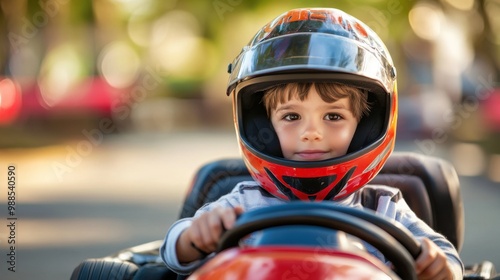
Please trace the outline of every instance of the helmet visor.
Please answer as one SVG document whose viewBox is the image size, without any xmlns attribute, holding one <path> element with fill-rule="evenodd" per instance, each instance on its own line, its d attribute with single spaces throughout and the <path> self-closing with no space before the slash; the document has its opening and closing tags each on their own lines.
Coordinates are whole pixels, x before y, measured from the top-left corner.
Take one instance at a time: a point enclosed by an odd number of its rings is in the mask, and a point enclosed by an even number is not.
<svg viewBox="0 0 500 280">
<path fill-rule="evenodd" d="M 333 34 L 319 33 L 301 33 L 281 36 L 269 39 L 250 47 L 244 48 L 241 54 L 235 59 L 229 81 L 230 91 L 236 82 L 246 78 L 273 73 L 317 70 L 331 72 L 338 72 L 354 74 L 378 81 L 386 92 L 391 92 L 395 82 L 395 71 L 391 62 L 373 48 L 367 49 L 354 40 Z"/>
</svg>

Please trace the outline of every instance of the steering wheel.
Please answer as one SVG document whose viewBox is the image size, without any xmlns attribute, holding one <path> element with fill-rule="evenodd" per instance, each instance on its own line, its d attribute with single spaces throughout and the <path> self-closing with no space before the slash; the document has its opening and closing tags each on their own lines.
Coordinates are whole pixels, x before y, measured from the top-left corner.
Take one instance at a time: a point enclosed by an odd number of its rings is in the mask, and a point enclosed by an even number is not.
<svg viewBox="0 0 500 280">
<path fill-rule="evenodd" d="M 340 206 L 330 203 L 289 202 L 291 203 L 262 208 L 246 212 L 240 215 L 233 228 L 224 233 L 219 243 L 218 252 L 237 246 L 240 240 L 251 233 L 269 228 L 288 225 L 305 225 L 318 226 L 341 231 L 359 238 L 370 244 L 380 251 L 394 266 L 394 271 L 403 279 L 417 279 L 415 267 L 415 260 L 421 252 L 421 243 L 413 237 L 409 231 L 398 223 L 394 223 L 383 217 L 376 215 L 372 211 Z"/>
</svg>

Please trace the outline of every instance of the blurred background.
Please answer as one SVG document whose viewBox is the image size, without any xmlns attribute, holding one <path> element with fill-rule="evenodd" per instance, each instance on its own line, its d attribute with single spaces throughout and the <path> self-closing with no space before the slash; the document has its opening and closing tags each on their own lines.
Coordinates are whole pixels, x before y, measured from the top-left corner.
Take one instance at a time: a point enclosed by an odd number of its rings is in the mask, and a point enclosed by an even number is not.
<svg viewBox="0 0 500 280">
<path fill-rule="evenodd" d="M 193 173 L 201 164 L 223 157 L 239 157 L 239 152 L 233 130 L 230 99 L 225 94 L 227 66 L 260 27 L 278 15 L 292 8 L 311 6 L 340 8 L 362 20 L 379 34 L 390 50 L 397 68 L 400 103 L 397 150 L 416 152 L 445 158 L 454 164 L 461 179 L 465 211 L 465 242 L 461 254 L 466 264 L 490 259 L 500 271 L 500 226 L 498 222 L 500 190 L 500 0 L 351 0 L 327 1 L 213 0 L 209 1 L 111 0 L 76 1 L 66 0 L 0 0 L 0 186 L 0 260 L 1 279 L 69 279 L 72 269 L 85 258 L 101 257 L 124 248 L 163 238 L 169 226 L 176 218 Z M 7 271 L 7 168 L 13 164 L 17 171 L 16 204 L 17 225 L 16 230 L 16 272 Z"/>
</svg>

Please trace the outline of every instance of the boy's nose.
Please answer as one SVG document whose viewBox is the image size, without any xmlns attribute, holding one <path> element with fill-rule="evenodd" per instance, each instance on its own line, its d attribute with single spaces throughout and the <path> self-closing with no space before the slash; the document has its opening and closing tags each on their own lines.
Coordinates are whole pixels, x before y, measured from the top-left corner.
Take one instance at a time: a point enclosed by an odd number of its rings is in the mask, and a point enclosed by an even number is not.
<svg viewBox="0 0 500 280">
<path fill-rule="evenodd" d="M 309 121 L 304 128 L 301 139 L 302 138 L 303 141 L 314 141 L 321 140 L 323 134 L 321 129 L 321 125 L 313 121 Z"/>
</svg>

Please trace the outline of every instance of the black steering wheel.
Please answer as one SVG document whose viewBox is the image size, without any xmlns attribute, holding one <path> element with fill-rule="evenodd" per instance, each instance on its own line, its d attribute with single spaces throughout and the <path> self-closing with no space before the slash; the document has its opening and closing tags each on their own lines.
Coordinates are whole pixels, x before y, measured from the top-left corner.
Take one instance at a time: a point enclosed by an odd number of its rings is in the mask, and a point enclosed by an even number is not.
<svg viewBox="0 0 500 280">
<path fill-rule="evenodd" d="M 370 244 L 380 251 L 394 266 L 394 271 L 403 279 L 417 279 L 415 267 L 415 260 L 421 252 L 421 243 L 415 239 L 409 231 L 398 223 L 394 223 L 386 218 L 377 215 L 372 211 L 340 206 L 330 203 L 289 202 L 290 203 L 262 208 L 243 213 L 236 222 L 234 227 L 223 234 L 219 243 L 218 252 L 237 246 L 240 240 L 251 233 L 269 228 L 290 225 L 305 225 L 318 226 L 341 231 L 359 238 Z"/>
</svg>

